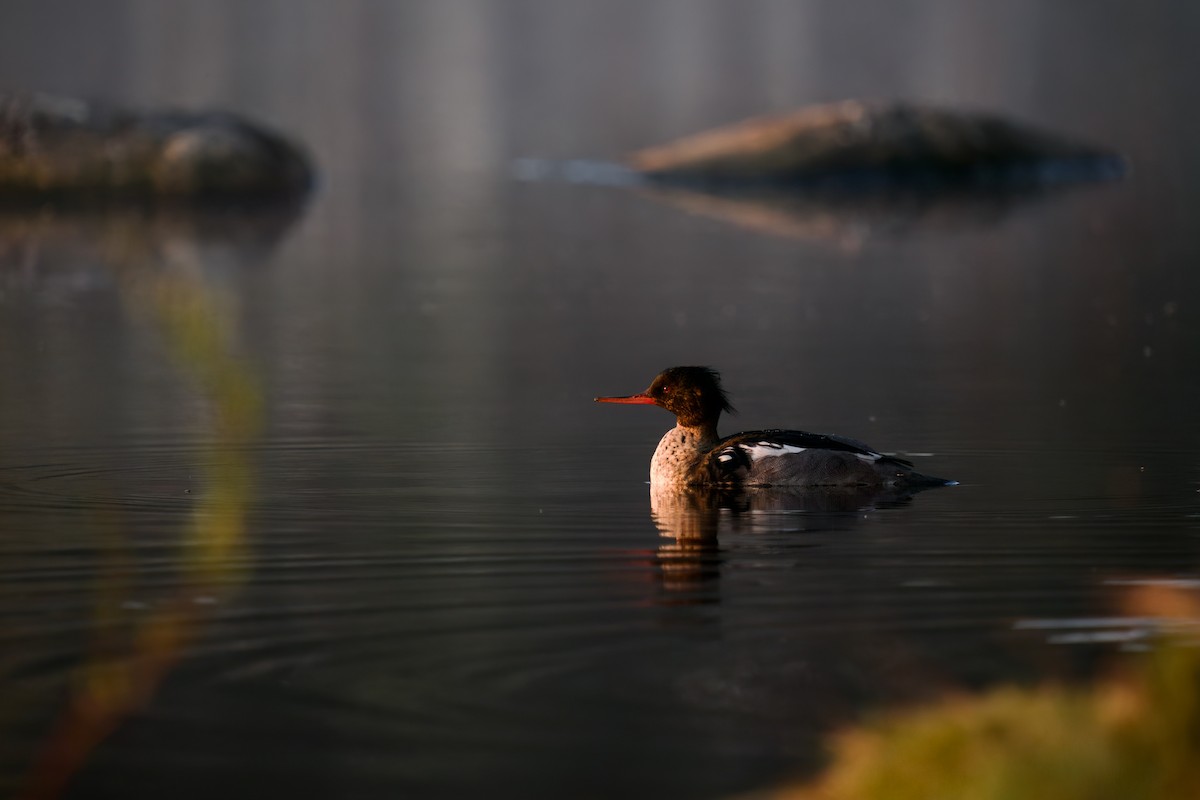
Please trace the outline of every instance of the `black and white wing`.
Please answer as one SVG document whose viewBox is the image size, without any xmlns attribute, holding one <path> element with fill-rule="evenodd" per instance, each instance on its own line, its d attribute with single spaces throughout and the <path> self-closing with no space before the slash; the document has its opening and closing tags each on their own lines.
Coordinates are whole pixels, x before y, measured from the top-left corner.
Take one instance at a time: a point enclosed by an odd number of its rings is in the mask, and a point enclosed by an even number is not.
<svg viewBox="0 0 1200 800">
<path fill-rule="evenodd" d="M 779 482 L 794 483 L 800 475 L 789 475 L 786 463 L 794 464 L 793 472 L 801 468 L 813 473 L 812 480 L 823 482 L 821 472 L 833 464 L 857 464 L 874 469 L 894 467 L 904 470 L 913 468 L 910 462 L 880 453 L 861 442 L 840 436 L 792 430 L 764 430 L 738 433 L 721 440 L 711 451 L 703 466 L 709 482 L 721 484 L 772 483 Z M 780 459 L 781 456 L 794 456 L 794 459 Z"/>
</svg>

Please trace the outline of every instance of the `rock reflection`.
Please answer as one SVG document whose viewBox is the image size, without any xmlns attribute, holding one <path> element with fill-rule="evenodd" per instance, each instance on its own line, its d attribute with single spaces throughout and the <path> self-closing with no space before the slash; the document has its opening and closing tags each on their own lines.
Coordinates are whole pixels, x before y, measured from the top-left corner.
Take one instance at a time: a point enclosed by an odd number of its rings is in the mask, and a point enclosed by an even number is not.
<svg viewBox="0 0 1200 800">
<path fill-rule="evenodd" d="M 141 206 L 132 204 L 81 208 L 43 207 L 0 207 L 0 292 L 31 291 L 37 299 L 61 298 L 62 293 L 122 282 L 144 286 L 146 276 L 137 272 L 185 265 L 208 274 L 229 267 L 251 267 L 265 260 L 299 216 L 304 207 L 298 202 L 224 207 Z"/>
<path fill-rule="evenodd" d="M 22 797 L 45 798 L 61 796 L 96 747 L 131 715 L 148 704 L 163 681 L 198 636 L 207 618 L 237 591 L 251 566 L 245 535 L 255 476 L 250 447 L 260 431 L 261 395 L 257 378 L 241 354 L 230 306 L 206 276 L 229 263 L 249 265 L 263 256 L 295 216 L 277 208 L 258 216 L 228 213 L 157 213 L 126 208 L 109 212 L 0 215 L 0 263 L 6 284 L 20 283 L 25 296 L 52 297 L 100 281 L 115 288 L 127 313 L 146 322 L 163 340 L 172 365 L 188 378 L 196 396 L 204 443 L 195 467 L 196 487 L 190 511 L 177 522 L 177 576 L 159 597 L 146 600 L 129 542 L 129 522 L 110 510 L 97 508 L 84 519 L 97 552 L 88 649 L 73 669 L 61 711 L 45 739 L 38 744 Z"/>
<path fill-rule="evenodd" d="M 902 236 L 927 229 L 934 232 L 987 225 L 1005 216 L 1010 208 L 1062 186 L 1119 179 L 1126 170 L 1125 160 L 1118 153 L 991 114 L 922 104 L 849 100 L 826 105 L 808 106 L 789 113 L 747 119 L 636 152 L 629 157 L 629 166 L 648 179 L 655 195 L 692 212 L 721 219 L 755 231 L 853 246 L 876 236 Z"/>
<path fill-rule="evenodd" d="M 723 189 L 656 186 L 642 189 L 648 196 L 692 214 L 734 225 L 749 231 L 772 236 L 826 244 L 852 253 L 873 241 L 891 241 L 985 230 L 999 225 L 1021 209 L 1055 195 L 1078 189 L 1076 183 L 978 188 L 965 187 L 915 188 L 884 187 L 874 191 L 848 191 L 818 188 L 801 191 L 771 188 Z"/>
<path fill-rule="evenodd" d="M 1060 196 L 1088 190 L 1096 182 L 1069 179 L 1069 174 L 1057 181 L 1019 180 L 989 184 L 903 182 L 899 181 L 859 184 L 822 183 L 801 186 L 764 184 L 734 185 L 653 181 L 618 163 L 576 160 L 559 162 L 524 157 L 513 164 L 513 174 L 519 180 L 575 183 L 628 190 L 691 214 L 742 228 L 753 233 L 825 245 L 853 253 L 874 242 L 890 242 L 984 231 L 997 227 L 1019 213 Z"/>
</svg>

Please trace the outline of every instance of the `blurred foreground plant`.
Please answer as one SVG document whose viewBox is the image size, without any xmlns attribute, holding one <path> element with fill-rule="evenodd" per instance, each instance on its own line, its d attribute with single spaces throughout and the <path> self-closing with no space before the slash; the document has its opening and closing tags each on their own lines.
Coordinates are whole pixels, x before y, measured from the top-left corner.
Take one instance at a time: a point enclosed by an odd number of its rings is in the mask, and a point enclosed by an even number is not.
<svg viewBox="0 0 1200 800">
<path fill-rule="evenodd" d="M 831 764 L 811 782 L 753 795 L 760 800 L 1035 800 L 1177 800 L 1200 797 L 1200 646 L 1175 638 L 1136 658 L 1122 673 L 1087 688 L 1044 687 L 1032 689 L 1000 688 L 979 696 L 954 698 L 926 707 L 891 714 L 838 734 L 833 742 Z M 1130 614 L 1192 620 L 1200 618 L 1200 602 L 1185 593 L 1159 587 L 1137 590 L 1127 601 Z"/>
<path fill-rule="evenodd" d="M 89 655 L 75 671 L 72 691 L 52 731 L 42 744 L 20 797 L 30 799 L 59 797 L 96 748 L 132 714 L 144 707 L 199 633 L 211 606 L 227 598 L 244 581 L 246 569 L 246 519 L 253 494 L 253 470 L 248 451 L 260 428 L 261 396 L 256 377 L 235 353 L 230 316 L 202 278 L 182 272 L 128 269 L 118 272 L 123 298 L 138 313 L 148 313 L 162 334 L 174 363 L 191 378 L 205 407 L 207 456 L 197 466 L 202 487 L 180 538 L 182 574 L 172 593 L 127 625 L 104 610 L 118 606 L 121 591 L 128 591 L 127 564 L 111 564 L 98 575 L 97 608 Z M 106 528 L 117 530 L 120 524 L 110 519 Z"/>
</svg>

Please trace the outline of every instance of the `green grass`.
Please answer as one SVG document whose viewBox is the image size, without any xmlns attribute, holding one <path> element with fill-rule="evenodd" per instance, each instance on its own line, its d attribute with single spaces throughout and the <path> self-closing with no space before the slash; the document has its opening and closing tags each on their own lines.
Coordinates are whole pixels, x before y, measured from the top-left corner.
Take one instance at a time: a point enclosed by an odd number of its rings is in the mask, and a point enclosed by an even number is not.
<svg viewBox="0 0 1200 800">
<path fill-rule="evenodd" d="M 1152 652 L 1138 655 L 1123 673 L 1087 687 L 999 688 L 981 695 L 949 698 L 927 707 L 890 713 L 836 735 L 831 742 L 832 759 L 825 772 L 808 782 L 754 795 L 762 800 L 975 800 L 1179 800 L 1200 797 L 1200 650 L 1194 642 L 1166 641 Z M 1196 603 L 1159 589 L 1142 593 L 1133 601 L 1140 613 L 1196 619 Z"/>
</svg>

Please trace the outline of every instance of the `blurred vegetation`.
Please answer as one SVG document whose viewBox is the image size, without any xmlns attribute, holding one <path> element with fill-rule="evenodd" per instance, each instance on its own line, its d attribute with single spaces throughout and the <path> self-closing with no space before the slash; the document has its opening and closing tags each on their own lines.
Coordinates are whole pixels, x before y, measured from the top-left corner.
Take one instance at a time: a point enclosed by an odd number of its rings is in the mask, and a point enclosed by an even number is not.
<svg viewBox="0 0 1200 800">
<path fill-rule="evenodd" d="M 133 589 L 130 575 L 135 566 L 122 556 L 121 520 L 109 517 L 93 521 L 103 529 L 108 556 L 98 567 L 95 610 L 87 657 L 75 668 L 69 694 L 54 725 L 40 745 L 21 798 L 51 798 L 60 796 L 96 748 L 130 716 L 145 706 L 200 633 L 208 615 L 244 582 L 249 565 L 245 544 L 246 520 L 254 492 L 250 447 L 261 425 L 261 397 L 257 378 L 236 352 L 231 315 L 200 275 L 179 270 L 114 268 L 123 298 L 133 313 L 147 316 L 162 335 L 174 364 L 190 377 L 203 404 L 207 425 L 207 455 L 197 463 L 199 491 L 180 537 L 182 575 L 169 594 L 154 603 L 144 614 L 116 616 L 113 612 Z M 116 263 L 129 265 L 142 245 L 135 244 Z M 122 236 L 111 240 L 112 253 L 121 253 Z"/>
<path fill-rule="evenodd" d="M 1000 688 L 979 696 L 952 698 L 928 707 L 887 715 L 836 735 L 832 745 L 832 760 L 826 771 L 811 782 L 754 795 L 761 800 L 928 800 L 935 798 L 963 800 L 1178 800 L 1200 797 L 1200 646 L 1176 637 L 1133 659 L 1121 673 L 1086 688 Z M 1197 598 L 1169 589 L 1149 588 L 1132 595 L 1128 610 L 1135 615 L 1195 620 L 1200 616 Z"/>
</svg>

